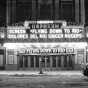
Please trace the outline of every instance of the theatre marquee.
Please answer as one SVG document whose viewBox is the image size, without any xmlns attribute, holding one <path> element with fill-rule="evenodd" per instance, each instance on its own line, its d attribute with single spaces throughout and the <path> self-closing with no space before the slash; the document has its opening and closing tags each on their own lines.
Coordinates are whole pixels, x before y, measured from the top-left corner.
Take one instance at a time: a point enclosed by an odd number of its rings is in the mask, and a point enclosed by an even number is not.
<svg viewBox="0 0 88 88">
<path fill-rule="evenodd" d="M 34 21 L 30 21 L 32 22 L 28 22 L 28 25 L 26 22 L 24 26 L 8 26 L 7 29 L 7 39 L 10 40 L 18 41 L 22 41 L 29 42 L 27 41 L 32 42 L 54 42 L 52 41 L 57 42 L 65 42 L 63 41 L 68 42 L 66 41 L 70 42 L 79 41 L 77 42 L 84 41 L 85 39 L 85 34 L 84 27 L 82 26 L 69 26 L 65 23 L 67 22 L 61 21 L 62 22 L 57 21 L 53 22 L 55 21 L 36 21 L 38 22 Z"/>
</svg>

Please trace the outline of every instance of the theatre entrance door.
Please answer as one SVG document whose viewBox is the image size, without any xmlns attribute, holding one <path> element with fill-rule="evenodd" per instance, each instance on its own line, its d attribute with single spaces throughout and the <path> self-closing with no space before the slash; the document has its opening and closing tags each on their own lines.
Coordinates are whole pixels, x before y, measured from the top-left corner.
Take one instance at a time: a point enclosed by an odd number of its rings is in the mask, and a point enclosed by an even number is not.
<svg viewBox="0 0 88 88">
<path fill-rule="evenodd" d="M 40 58 L 42 61 L 42 66 L 43 70 L 46 70 L 44 71 L 49 70 L 47 71 L 52 70 L 68 70 L 72 69 L 70 70 L 74 69 L 75 58 L 75 54 L 69 54 L 67 55 L 41 55 L 43 56 L 39 55 L 19 55 L 18 60 L 18 65 L 19 69 L 20 69 L 24 70 L 22 69 L 27 70 L 39 70 L 40 66 L 41 66 L 40 63 Z"/>
</svg>

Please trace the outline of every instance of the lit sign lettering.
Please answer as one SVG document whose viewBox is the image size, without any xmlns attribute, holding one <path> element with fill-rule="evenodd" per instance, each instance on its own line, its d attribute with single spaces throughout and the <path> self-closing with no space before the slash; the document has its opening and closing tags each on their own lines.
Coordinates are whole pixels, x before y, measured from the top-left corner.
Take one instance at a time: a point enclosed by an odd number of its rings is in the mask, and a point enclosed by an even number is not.
<svg viewBox="0 0 88 88">
<path fill-rule="evenodd" d="M 8 27 L 7 30 L 7 38 L 10 39 L 28 39 L 28 33 L 27 35 L 26 31 L 24 27 Z"/>
<path fill-rule="evenodd" d="M 44 49 L 40 48 L 42 49 L 36 49 L 32 48 L 34 49 L 23 49 L 19 50 L 19 53 L 28 54 L 38 54 L 47 53 L 45 54 L 50 53 L 60 53 L 58 54 L 63 53 L 74 53 L 74 49 L 72 48 L 54 48 L 50 49 L 42 48 Z M 22 51 L 23 51 L 23 52 L 22 53 Z"/>
<path fill-rule="evenodd" d="M 56 38 L 60 38 L 58 39 L 63 38 L 83 38 L 84 37 L 83 33 L 83 29 L 79 28 L 78 29 L 76 28 L 77 29 L 72 28 L 66 29 L 62 28 L 64 29 L 30 29 L 30 37 L 31 39 L 35 39 L 36 37 L 36 39 L 40 38 L 38 39 L 43 38 L 49 38 L 47 39 L 51 38 L 49 39 Z"/>
<path fill-rule="evenodd" d="M 34 40 L 35 41 L 40 40 L 40 42 L 43 40 L 49 41 L 47 40 L 53 41 L 51 40 L 56 39 L 58 41 L 63 40 L 63 41 L 67 39 L 69 40 L 70 38 L 70 40 L 75 39 L 75 40 L 78 39 L 79 39 L 79 40 L 84 38 L 85 37 L 84 34 L 84 27 L 80 26 L 66 26 L 68 25 L 63 26 L 62 22 L 61 24 L 56 22 L 56 23 L 53 21 L 47 22 L 49 23 L 45 22 L 47 23 L 43 22 L 41 23 L 40 21 L 36 22 L 38 21 L 35 22 L 35 20 L 33 24 L 33 22 L 31 23 L 29 23 L 25 26 L 17 26 L 19 27 L 15 26 L 11 26 L 7 27 L 7 39 L 18 39 L 16 40 L 21 39 L 32 40 L 30 41 Z"/>
<path fill-rule="evenodd" d="M 11 35 L 6 36 L 10 39 L 28 39 L 28 35 L 24 34 L 14 35 L 15 34 Z"/>
<path fill-rule="evenodd" d="M 53 38 L 63 38 L 64 37 L 63 34 L 48 34 L 48 38 L 52 39 Z"/>
<path fill-rule="evenodd" d="M 8 33 L 14 34 L 19 33 L 17 34 L 26 33 L 26 31 L 24 30 L 19 29 L 21 30 L 17 29 L 14 29 L 16 30 L 8 30 Z"/>
<path fill-rule="evenodd" d="M 32 24 L 30 25 L 29 25 L 31 29 L 50 29 L 50 28 L 54 29 L 55 28 L 56 29 L 61 27 L 61 25 L 59 24 Z"/>
</svg>

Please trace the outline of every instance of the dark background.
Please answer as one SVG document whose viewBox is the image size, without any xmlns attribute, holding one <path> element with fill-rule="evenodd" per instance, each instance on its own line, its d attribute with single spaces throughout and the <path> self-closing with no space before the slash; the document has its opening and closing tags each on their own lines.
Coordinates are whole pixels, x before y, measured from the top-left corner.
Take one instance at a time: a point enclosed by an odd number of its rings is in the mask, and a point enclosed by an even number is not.
<svg viewBox="0 0 88 88">
<path fill-rule="evenodd" d="M 17 12 L 16 12 L 16 22 L 23 21 L 25 20 L 31 19 L 32 14 L 31 14 L 31 10 L 28 9 L 28 8 L 31 8 L 31 2 L 29 2 L 29 5 L 28 2 L 26 2 L 27 0 L 24 0 L 25 1 L 25 3 L 27 3 L 27 4 L 24 4 L 24 2 L 22 0 L 17 0 L 18 1 L 18 4 L 16 8 L 17 9 Z M 0 26 L 5 26 L 6 25 L 6 12 L 7 10 L 6 10 L 6 2 L 7 0 L 0 0 Z M 87 23 L 85 25 L 88 26 L 88 0 L 85 0 L 85 22 Z M 42 15 L 40 16 L 41 19 L 46 19 L 43 17 L 47 15 Z M 46 17 L 48 19 L 49 17 L 48 16 Z M 50 14 L 47 12 L 47 14 Z M 53 20 L 54 17 L 51 20 Z M 43 13 L 45 12 L 43 11 Z M 40 13 L 41 15 L 42 13 Z M 73 18 L 72 20 L 74 20 Z M 31 1 L 31 0 L 28 0 Z M 41 6 L 42 9 L 42 6 Z M 27 14 L 25 15 L 25 14 Z M 44 6 L 43 6 L 44 7 Z M 49 7 L 48 7 L 49 8 Z M 44 8 L 43 9 L 44 9 Z M 45 8 L 46 9 L 46 8 Z M 54 9 L 54 8 L 53 9 Z M 41 11 L 42 12 L 42 11 Z M 30 14 L 30 15 L 29 15 Z M 42 17 L 41 16 L 42 16 Z M 74 18 L 74 17 L 73 17 Z"/>
</svg>

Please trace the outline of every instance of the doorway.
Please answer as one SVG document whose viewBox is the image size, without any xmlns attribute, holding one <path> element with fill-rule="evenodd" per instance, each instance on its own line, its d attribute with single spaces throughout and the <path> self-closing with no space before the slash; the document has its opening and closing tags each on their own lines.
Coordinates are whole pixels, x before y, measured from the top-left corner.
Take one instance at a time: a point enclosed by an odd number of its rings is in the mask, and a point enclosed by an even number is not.
<svg viewBox="0 0 88 88">
<path fill-rule="evenodd" d="M 44 55 L 46 56 L 42 55 L 43 56 L 37 55 L 20 55 L 19 58 L 19 68 L 22 69 L 30 69 L 35 70 L 39 69 L 40 65 L 40 57 L 42 60 L 42 66 L 43 70 L 70 70 L 71 69 L 72 70 L 74 66 L 75 55 L 73 54 L 68 54 L 64 55 Z"/>
</svg>

